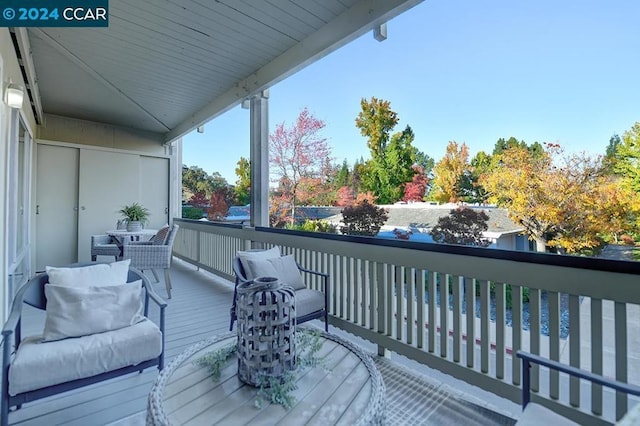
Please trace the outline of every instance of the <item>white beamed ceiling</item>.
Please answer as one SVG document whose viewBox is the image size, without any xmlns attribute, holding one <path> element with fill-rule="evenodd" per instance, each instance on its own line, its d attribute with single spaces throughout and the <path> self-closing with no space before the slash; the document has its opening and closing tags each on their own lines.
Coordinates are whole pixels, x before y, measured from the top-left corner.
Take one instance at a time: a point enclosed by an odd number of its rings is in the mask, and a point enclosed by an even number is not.
<svg viewBox="0 0 640 426">
<path fill-rule="evenodd" d="M 182 136 L 196 127 L 291 74 L 413 6 L 422 0 L 110 0 L 109 28 L 30 28 L 28 32 L 42 106 L 44 113 L 90 120 L 164 134 L 167 142 Z"/>
</svg>

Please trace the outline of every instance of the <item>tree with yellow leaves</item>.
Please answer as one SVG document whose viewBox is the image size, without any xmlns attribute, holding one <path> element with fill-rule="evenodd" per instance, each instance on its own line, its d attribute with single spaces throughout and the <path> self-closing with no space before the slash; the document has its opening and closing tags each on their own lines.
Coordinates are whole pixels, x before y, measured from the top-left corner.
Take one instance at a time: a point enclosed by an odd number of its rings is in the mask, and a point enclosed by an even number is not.
<svg viewBox="0 0 640 426">
<path fill-rule="evenodd" d="M 471 167 L 469 163 L 469 153 L 467 145 L 463 142 L 460 146 L 456 141 L 450 141 L 447 146 L 445 155 L 434 167 L 434 177 L 431 198 L 440 202 L 448 202 L 455 203 L 463 200 L 463 193 L 462 189 L 463 179 L 466 173 L 470 171 Z"/>
<path fill-rule="evenodd" d="M 640 206 L 637 195 L 621 184 L 617 178 L 603 173 L 602 160 L 582 154 L 566 156 L 558 144 L 546 144 L 544 152 L 537 155 L 522 147 L 512 147 L 499 154 L 496 167 L 480 177 L 480 182 L 489 194 L 489 201 L 507 209 L 512 220 L 522 225 L 531 238 L 537 241 L 538 251 L 544 251 L 547 246 L 555 247 L 558 251 L 573 253 L 594 249 L 602 245 L 604 235 L 608 233 L 616 234 L 635 227 L 636 219 L 640 213 Z"/>
</svg>

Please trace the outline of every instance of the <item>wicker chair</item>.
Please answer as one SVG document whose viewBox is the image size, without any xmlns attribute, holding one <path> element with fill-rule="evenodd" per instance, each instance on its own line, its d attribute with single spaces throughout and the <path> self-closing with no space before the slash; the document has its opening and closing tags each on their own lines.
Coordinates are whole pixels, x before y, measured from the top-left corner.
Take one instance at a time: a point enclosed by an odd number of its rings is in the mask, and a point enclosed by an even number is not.
<svg viewBox="0 0 640 426">
<path fill-rule="evenodd" d="M 98 256 L 111 256 L 115 257 L 116 262 L 121 254 L 120 247 L 116 243 L 111 236 L 104 234 L 100 235 L 91 235 L 91 260 L 96 261 Z"/>
<path fill-rule="evenodd" d="M 170 278 L 169 269 L 171 265 L 172 253 L 172 248 L 179 226 L 175 225 L 169 230 L 166 241 L 159 241 L 159 239 L 154 237 L 150 242 L 131 242 L 123 245 L 123 259 L 131 259 L 131 266 L 143 271 L 147 270 L 151 270 L 156 280 L 159 281 L 157 270 L 162 269 L 164 273 L 165 282 L 168 298 L 171 299 L 171 292 L 172 286 Z"/>
</svg>

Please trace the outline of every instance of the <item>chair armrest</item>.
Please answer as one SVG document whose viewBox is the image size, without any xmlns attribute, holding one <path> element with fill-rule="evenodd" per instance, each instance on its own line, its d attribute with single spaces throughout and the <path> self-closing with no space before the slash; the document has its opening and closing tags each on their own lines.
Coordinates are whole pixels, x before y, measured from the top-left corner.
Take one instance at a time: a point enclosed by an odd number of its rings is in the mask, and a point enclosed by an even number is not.
<svg viewBox="0 0 640 426">
<path fill-rule="evenodd" d="M 321 272 L 308 269 L 303 267 L 299 264 L 298 263 L 298 268 L 301 272 L 310 274 L 322 277 L 323 284 L 325 295 L 328 289 L 328 283 L 329 275 L 326 273 Z"/>
<path fill-rule="evenodd" d="M 611 388 L 618 391 L 636 396 L 640 396 L 640 387 L 611 379 L 568 365 L 520 350 L 516 352 L 517 357 L 521 358 L 523 363 L 522 404 L 523 410 L 530 401 L 530 366 L 532 363 L 547 367 L 554 370 L 565 373 L 578 378 L 587 380 L 600 385 Z"/>
<path fill-rule="evenodd" d="M 160 308 L 165 308 L 168 306 L 167 302 L 162 299 L 155 291 L 151 285 L 147 286 L 145 286 L 146 292 L 149 298 L 155 302 Z"/>
<path fill-rule="evenodd" d="M 156 245 L 125 244 L 123 247 L 123 255 L 125 259 L 129 256 L 142 255 L 150 256 L 149 255 L 157 256 L 170 255 L 172 251 L 172 247 L 165 245 Z"/>
<path fill-rule="evenodd" d="M 2 335 L 6 341 L 7 337 L 16 332 L 17 326 L 18 328 L 20 322 L 24 298 L 25 294 L 28 290 L 32 284 L 32 279 L 25 284 L 19 288 L 14 298 L 10 312 L 8 318 L 3 327 L 2 331 Z M 20 333 L 17 333 L 18 336 Z"/>
<path fill-rule="evenodd" d="M 313 274 L 315 275 L 324 277 L 326 279 L 330 278 L 329 277 L 329 275 L 325 273 L 308 269 L 305 268 L 298 264 L 298 269 L 302 272 Z"/>
</svg>

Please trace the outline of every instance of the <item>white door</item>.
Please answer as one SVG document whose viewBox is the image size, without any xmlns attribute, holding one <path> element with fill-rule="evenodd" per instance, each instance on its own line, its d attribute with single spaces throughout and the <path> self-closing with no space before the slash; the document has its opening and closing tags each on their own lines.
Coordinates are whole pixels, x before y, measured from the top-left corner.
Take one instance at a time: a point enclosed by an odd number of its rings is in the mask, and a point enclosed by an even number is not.
<svg viewBox="0 0 640 426">
<path fill-rule="evenodd" d="M 126 205 L 136 202 L 140 202 L 139 194 L 140 164 L 140 156 L 114 152 L 86 149 L 80 149 L 79 185 L 79 209 L 77 243 L 78 251 L 78 262 L 90 261 L 90 235 L 104 234 L 107 230 L 115 229 L 117 221 L 121 218 L 120 209 Z"/>
<path fill-rule="evenodd" d="M 159 229 L 163 226 L 168 223 L 169 213 L 169 158 L 150 157 L 142 156 L 140 159 L 140 203 L 144 206 L 149 209 L 151 213 L 147 227 L 153 229 Z"/>
<path fill-rule="evenodd" d="M 60 266 L 75 262 L 77 258 L 78 224 L 78 171 L 79 149 L 39 144 L 37 148 L 36 208 L 36 271 L 42 271 L 47 266 Z"/>
</svg>

